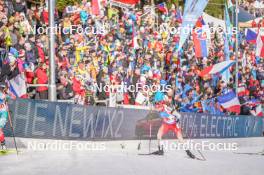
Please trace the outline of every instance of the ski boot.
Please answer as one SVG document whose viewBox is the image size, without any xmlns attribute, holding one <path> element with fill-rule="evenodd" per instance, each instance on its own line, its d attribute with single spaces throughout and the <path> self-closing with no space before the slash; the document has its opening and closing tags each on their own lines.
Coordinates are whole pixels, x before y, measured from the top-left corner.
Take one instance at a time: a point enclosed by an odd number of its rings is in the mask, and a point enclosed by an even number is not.
<svg viewBox="0 0 264 175">
<path fill-rule="evenodd" d="M 190 152 L 192 151 L 188 150 L 185 150 L 187 155 L 191 158 L 194 159 L 196 159 L 195 155 Z"/>
<path fill-rule="evenodd" d="M 1 142 L 1 144 L 0 142 L 1 150 L 6 151 L 7 149 L 5 144 L 5 140 Z"/>
<path fill-rule="evenodd" d="M 163 146 L 158 146 L 158 151 L 153 152 L 150 154 L 157 155 L 164 155 L 164 153 Z"/>
</svg>

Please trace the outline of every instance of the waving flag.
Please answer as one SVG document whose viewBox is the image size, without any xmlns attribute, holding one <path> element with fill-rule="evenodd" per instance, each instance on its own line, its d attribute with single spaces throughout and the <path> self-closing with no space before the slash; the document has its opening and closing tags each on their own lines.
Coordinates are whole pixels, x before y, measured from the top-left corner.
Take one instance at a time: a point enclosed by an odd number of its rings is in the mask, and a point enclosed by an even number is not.
<svg viewBox="0 0 264 175">
<path fill-rule="evenodd" d="M 217 99 L 219 103 L 222 107 L 228 111 L 237 113 L 238 115 L 240 112 L 240 103 L 238 98 L 234 92 L 232 91 L 229 92 L 221 96 L 217 97 Z"/>
<path fill-rule="evenodd" d="M 264 43 L 263 45 L 264 41 L 264 32 L 260 30 L 257 38 L 257 43 L 256 52 L 256 56 L 264 58 Z"/>
<path fill-rule="evenodd" d="M 257 33 L 257 29 L 255 28 L 249 28 L 245 30 L 246 36 L 246 40 L 248 43 L 252 43 L 255 44 L 257 39 L 258 34 Z"/>
<path fill-rule="evenodd" d="M 14 78 L 9 81 L 10 87 L 10 91 L 17 97 L 21 97 L 26 96 L 27 92 L 26 82 L 25 81 L 25 77 L 21 74 L 18 75 Z"/>
<path fill-rule="evenodd" d="M 256 99 L 252 99 L 246 102 L 246 104 L 247 106 L 254 107 L 258 105 L 261 105 L 261 101 L 260 101 Z"/>
<path fill-rule="evenodd" d="M 204 31 L 201 29 L 196 32 L 193 32 L 193 37 L 195 53 L 195 56 L 199 58 L 203 57 L 207 57 L 208 55 L 207 39 L 206 32 L 202 32 Z"/>
<path fill-rule="evenodd" d="M 228 8 L 230 8 L 234 6 L 232 0 L 228 0 Z"/>
<path fill-rule="evenodd" d="M 204 76 L 211 74 L 211 75 L 216 74 L 220 74 L 224 72 L 231 66 L 236 62 L 232 60 L 228 60 L 230 61 L 224 61 L 220 63 L 207 67 L 203 70 L 200 72 L 199 76 L 203 77 Z"/>
<path fill-rule="evenodd" d="M 225 34 L 223 35 L 224 39 L 224 48 L 225 60 L 228 61 L 230 60 L 230 52 L 229 43 L 228 39 L 227 34 Z M 231 77 L 231 75 L 230 70 L 226 70 L 228 71 L 223 72 L 222 77 L 225 82 L 228 83 Z"/>
<path fill-rule="evenodd" d="M 248 90 L 247 90 L 245 85 L 242 85 L 238 86 L 238 96 L 244 96 L 248 94 Z"/>
<path fill-rule="evenodd" d="M 209 0 L 187 0 L 185 4 L 185 8 L 183 17 L 183 21 L 181 26 L 180 35 L 180 39 L 179 44 L 178 51 L 180 51 L 187 38 L 189 37 L 189 35 L 197 21 L 197 19 L 201 16 L 203 11 L 208 3 Z M 186 30 L 187 29 L 189 30 Z"/>
<path fill-rule="evenodd" d="M 224 14 L 226 29 L 226 33 L 228 41 L 230 41 L 232 37 L 232 24 L 231 23 L 229 14 L 228 9 L 226 3 L 225 6 L 225 14 Z"/>
<path fill-rule="evenodd" d="M 254 109 L 256 110 L 252 110 L 250 111 L 252 115 L 260 117 L 264 116 L 262 109 L 262 105 L 261 104 L 259 105 Z"/>
<path fill-rule="evenodd" d="M 227 5 L 225 3 L 225 16 L 224 14 L 226 29 L 226 33 L 224 33 L 224 47 L 225 61 L 229 61 L 230 59 L 230 46 L 229 42 L 230 44 L 232 37 L 231 30 L 232 32 L 232 27 L 228 11 Z M 231 74 L 229 70 L 225 71 L 222 75 L 223 79 L 226 83 L 228 83 L 231 77 Z"/>
</svg>

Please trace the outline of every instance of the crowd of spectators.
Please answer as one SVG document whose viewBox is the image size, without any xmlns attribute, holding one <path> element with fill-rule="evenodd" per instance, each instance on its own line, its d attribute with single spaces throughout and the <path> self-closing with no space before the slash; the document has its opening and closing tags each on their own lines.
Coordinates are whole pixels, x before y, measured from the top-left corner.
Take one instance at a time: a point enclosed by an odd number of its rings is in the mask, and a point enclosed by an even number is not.
<svg viewBox="0 0 264 175">
<path fill-rule="evenodd" d="M 229 113 L 217 103 L 216 97 L 221 95 L 228 91 L 235 90 L 235 71 L 234 66 L 230 68 L 231 76 L 227 81 L 221 75 L 198 77 L 199 72 L 208 66 L 221 62 L 225 60 L 223 35 L 219 33 L 212 33 L 210 37 L 209 53 L 208 57 L 196 58 L 192 36 L 188 39 L 180 53 L 176 52 L 180 36 L 167 32 L 161 32 L 156 29 L 160 24 L 165 23 L 172 27 L 179 27 L 182 21 L 177 7 L 173 6 L 167 13 L 160 12 L 158 19 L 153 18 L 146 5 L 143 9 L 135 9 L 128 11 L 118 8 L 111 7 L 105 4 L 99 15 L 93 15 L 90 2 L 84 0 L 79 4 L 67 8 L 62 12 L 57 11 L 54 15 L 56 24 L 64 28 L 66 32 L 57 33 L 55 46 L 57 98 L 61 100 L 67 100 L 74 99 L 75 103 L 92 105 L 101 100 L 108 100 L 110 104 L 139 105 L 148 105 L 152 104 L 153 91 L 142 88 L 137 92 L 102 89 L 101 91 L 96 90 L 96 86 L 116 85 L 125 84 L 129 86 L 139 84 L 141 88 L 145 85 L 170 85 L 167 94 L 174 106 L 182 111 L 191 112 Z M 8 0 L 1 0 L 0 5 L 0 39 L 2 74 L 24 74 L 27 85 L 38 84 L 48 84 L 49 56 L 48 48 L 49 44 L 49 36 L 40 29 L 48 27 L 48 12 L 47 5 L 26 4 L 24 0 L 15 0 L 15 4 Z M 241 114 L 250 114 L 252 107 L 247 105 L 249 101 L 255 100 L 263 104 L 264 100 L 264 81 L 263 58 L 255 57 L 255 45 L 247 43 L 243 37 L 240 42 L 238 62 L 239 66 L 238 74 L 239 78 L 239 86 L 245 88 L 245 93 L 239 98 L 242 105 Z M 48 88 L 45 86 L 31 87 L 27 89 L 26 98 L 39 99 L 48 99 Z M 83 29 L 90 27 L 88 32 L 71 31 L 72 25 L 78 26 Z M 234 48 L 230 46 L 230 59 L 235 60 Z M 6 65 L 7 72 L 3 71 Z M 0 81 L 4 81 L 2 76 Z"/>
<path fill-rule="evenodd" d="M 241 1 L 241 2 L 240 6 L 248 12 L 258 18 L 258 17 L 262 17 L 264 14 L 264 2 L 261 0 L 253 0 L 247 1 L 249 0 L 245 0 Z"/>
</svg>

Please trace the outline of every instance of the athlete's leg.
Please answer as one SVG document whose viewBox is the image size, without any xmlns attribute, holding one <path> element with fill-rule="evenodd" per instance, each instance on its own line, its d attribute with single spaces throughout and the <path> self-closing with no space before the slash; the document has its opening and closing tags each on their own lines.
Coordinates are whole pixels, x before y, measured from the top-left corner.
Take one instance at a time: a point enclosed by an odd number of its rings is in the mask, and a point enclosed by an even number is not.
<svg viewBox="0 0 264 175">
<path fill-rule="evenodd" d="M 161 144 L 162 140 L 161 142 L 163 135 L 165 135 L 169 130 L 169 129 L 167 125 L 166 124 L 162 124 L 158 131 L 157 136 L 159 146 L 163 144 Z"/>
<path fill-rule="evenodd" d="M 6 112 L 0 112 L 0 143 L 2 147 L 5 143 L 5 138 L 4 134 L 3 129 L 7 122 L 8 117 L 8 113 Z"/>
<path fill-rule="evenodd" d="M 3 130 L 4 129 L 0 128 L 0 143 L 4 142 L 5 139 Z"/>
<path fill-rule="evenodd" d="M 183 140 L 182 132 L 177 130 L 176 133 L 177 139 L 178 139 L 180 143 L 184 143 L 184 138 Z"/>
<path fill-rule="evenodd" d="M 178 139 L 180 143 L 185 144 L 185 140 L 184 140 L 182 135 L 181 128 L 176 125 L 175 130 L 174 128 L 175 135 L 176 133 L 177 139 Z M 185 147 L 184 150 L 185 150 L 187 155 L 191 158 L 195 159 L 195 157 L 191 152 L 188 147 Z"/>
</svg>

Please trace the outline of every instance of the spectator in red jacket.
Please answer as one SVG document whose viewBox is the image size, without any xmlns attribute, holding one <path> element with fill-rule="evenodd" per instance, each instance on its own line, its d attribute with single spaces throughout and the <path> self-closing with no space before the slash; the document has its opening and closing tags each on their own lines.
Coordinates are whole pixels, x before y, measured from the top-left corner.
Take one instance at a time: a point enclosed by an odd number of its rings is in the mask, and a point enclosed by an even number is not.
<svg viewBox="0 0 264 175">
<path fill-rule="evenodd" d="M 39 67 L 38 69 L 37 67 L 36 74 L 37 80 L 37 84 L 48 84 L 48 82 L 47 67 L 46 63 L 41 63 Z M 46 86 L 39 86 L 41 87 L 37 87 L 37 91 L 39 94 L 40 99 L 48 99 L 48 87 Z"/>
<path fill-rule="evenodd" d="M 46 7 L 42 12 L 41 16 L 42 20 L 42 22 L 46 25 L 48 25 L 49 21 L 49 17 L 48 10 Z"/>
</svg>

